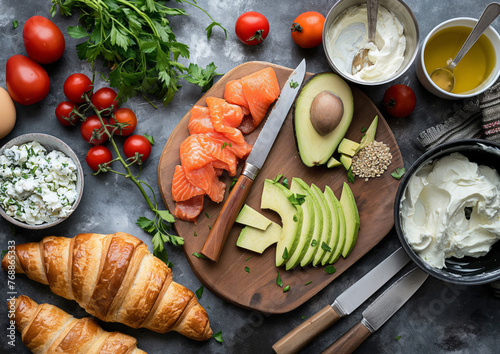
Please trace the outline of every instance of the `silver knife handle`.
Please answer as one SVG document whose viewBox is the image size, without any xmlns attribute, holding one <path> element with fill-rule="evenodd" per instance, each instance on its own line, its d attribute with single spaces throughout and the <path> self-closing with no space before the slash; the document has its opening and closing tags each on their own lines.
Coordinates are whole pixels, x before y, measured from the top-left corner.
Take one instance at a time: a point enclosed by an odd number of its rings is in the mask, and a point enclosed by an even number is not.
<svg viewBox="0 0 500 354">
<path fill-rule="evenodd" d="M 329 305 L 327 305 L 313 316 L 305 320 L 302 324 L 298 326 L 282 338 L 272 346 L 273 351 L 278 354 L 285 354 L 296 353 L 310 342 L 312 339 L 338 321 L 342 317 Z"/>
<path fill-rule="evenodd" d="M 322 352 L 322 354 L 350 354 L 362 344 L 371 334 L 370 330 L 367 329 L 362 323 L 363 322 L 358 322 L 357 324 L 331 345 Z"/>
<path fill-rule="evenodd" d="M 257 175 L 260 170 L 259 168 L 247 162 L 246 162 L 243 170 L 241 174 L 251 179 L 251 180 L 255 180 L 255 179 Z"/>
</svg>

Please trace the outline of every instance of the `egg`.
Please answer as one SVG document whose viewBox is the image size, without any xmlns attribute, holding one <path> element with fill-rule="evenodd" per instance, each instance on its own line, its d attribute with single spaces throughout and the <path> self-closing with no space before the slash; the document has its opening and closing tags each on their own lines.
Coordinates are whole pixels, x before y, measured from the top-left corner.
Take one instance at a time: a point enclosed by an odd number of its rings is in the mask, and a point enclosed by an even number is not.
<svg viewBox="0 0 500 354">
<path fill-rule="evenodd" d="M 14 127 L 16 120 L 16 111 L 14 103 L 7 91 L 4 88 L 0 87 L 0 107 L 2 107 L 0 114 L 0 140 L 6 136 L 11 132 Z"/>
</svg>

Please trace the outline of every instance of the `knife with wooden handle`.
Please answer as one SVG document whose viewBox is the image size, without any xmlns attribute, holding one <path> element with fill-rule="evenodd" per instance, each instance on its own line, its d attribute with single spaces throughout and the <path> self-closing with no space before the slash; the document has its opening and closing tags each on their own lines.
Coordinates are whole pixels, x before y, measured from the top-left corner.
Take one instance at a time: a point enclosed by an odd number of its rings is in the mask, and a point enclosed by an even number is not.
<svg viewBox="0 0 500 354">
<path fill-rule="evenodd" d="M 326 306 L 314 315 L 306 320 L 300 325 L 294 329 L 273 345 L 272 349 L 275 353 L 282 354 L 296 353 L 311 341 L 315 337 L 335 323 L 341 318 L 350 314 L 386 283 L 390 279 L 410 261 L 404 250 L 400 248 L 393 253 L 340 295 L 336 299 L 333 304 Z"/>
<path fill-rule="evenodd" d="M 211 260 L 217 262 L 228 235 L 247 197 L 254 180 L 262 167 L 290 109 L 299 91 L 305 76 L 306 70 L 306 65 L 304 58 L 296 69 L 289 76 L 274 107 L 268 117 L 246 161 L 245 166 L 241 174 L 223 206 L 200 252 Z"/>
<path fill-rule="evenodd" d="M 377 330 L 403 306 L 420 287 L 424 283 L 429 275 L 419 268 L 414 268 L 399 279 L 386 290 L 362 313 L 363 319 L 359 322 L 335 342 L 321 353 L 326 354 L 351 353 L 356 349 L 373 333 Z"/>
</svg>

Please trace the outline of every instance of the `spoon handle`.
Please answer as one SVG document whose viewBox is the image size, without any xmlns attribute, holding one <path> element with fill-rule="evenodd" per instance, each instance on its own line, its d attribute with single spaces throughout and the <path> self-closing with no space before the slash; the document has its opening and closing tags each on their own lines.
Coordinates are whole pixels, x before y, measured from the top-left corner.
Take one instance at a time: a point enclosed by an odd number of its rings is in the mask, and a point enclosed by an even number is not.
<svg viewBox="0 0 500 354">
<path fill-rule="evenodd" d="M 367 0 L 367 11 L 368 33 L 368 40 L 373 43 L 375 43 L 375 39 L 377 20 L 378 12 L 379 0 Z"/>
<path fill-rule="evenodd" d="M 473 29 L 466 40 L 458 53 L 450 65 L 451 68 L 453 69 L 474 44 L 482 34 L 488 27 L 497 17 L 500 13 L 500 4 L 495 2 L 488 5 L 487 6 Z"/>
</svg>

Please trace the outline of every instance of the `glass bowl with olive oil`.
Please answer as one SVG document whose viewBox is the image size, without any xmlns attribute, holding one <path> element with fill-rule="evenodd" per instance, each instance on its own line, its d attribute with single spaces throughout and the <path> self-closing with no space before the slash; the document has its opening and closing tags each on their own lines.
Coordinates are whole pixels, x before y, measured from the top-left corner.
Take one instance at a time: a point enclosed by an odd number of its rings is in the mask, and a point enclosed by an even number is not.
<svg viewBox="0 0 500 354">
<path fill-rule="evenodd" d="M 477 21 L 471 18 L 455 18 L 444 22 L 434 28 L 427 36 L 422 43 L 420 52 L 417 61 L 417 76 L 424 87 L 433 94 L 446 99 L 460 99 L 478 95 L 493 85 L 500 75 L 500 35 L 490 26 L 461 60 L 455 68 L 455 88 L 449 93 L 436 85 L 430 77 L 431 72 L 436 69 L 448 65 L 459 51 Z"/>
</svg>

